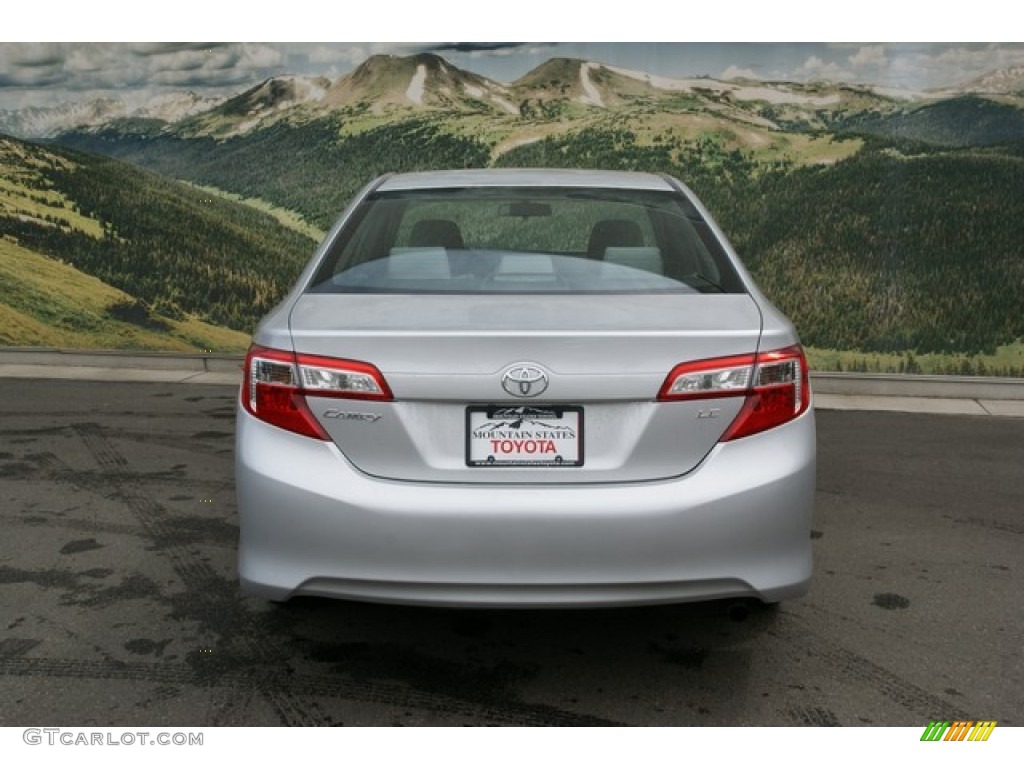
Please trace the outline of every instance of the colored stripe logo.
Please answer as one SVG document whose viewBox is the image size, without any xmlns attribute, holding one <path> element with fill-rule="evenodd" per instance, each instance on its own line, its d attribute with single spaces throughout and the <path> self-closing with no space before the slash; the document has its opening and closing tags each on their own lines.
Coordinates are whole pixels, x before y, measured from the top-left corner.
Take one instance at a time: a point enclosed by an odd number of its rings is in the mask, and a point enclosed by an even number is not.
<svg viewBox="0 0 1024 768">
<path fill-rule="evenodd" d="M 987 741 L 998 721 L 930 721 L 919 740 L 924 741 Z"/>
</svg>

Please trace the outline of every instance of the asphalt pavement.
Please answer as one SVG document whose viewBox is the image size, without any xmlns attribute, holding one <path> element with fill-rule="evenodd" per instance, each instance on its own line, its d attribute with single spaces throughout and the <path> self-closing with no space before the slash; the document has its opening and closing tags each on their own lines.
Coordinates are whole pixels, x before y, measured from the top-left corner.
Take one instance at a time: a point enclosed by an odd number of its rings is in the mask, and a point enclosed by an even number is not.
<svg viewBox="0 0 1024 768">
<path fill-rule="evenodd" d="M 371 605 L 305 598 L 280 606 L 239 596 L 235 568 L 237 525 L 233 481 L 234 386 L 0 377 L 0 725 L 552 725 L 925 725 L 933 719 L 988 719 L 1019 726 L 1024 708 L 1024 548 L 1024 419 L 983 416 L 828 410 L 819 411 L 819 476 L 814 531 L 815 577 L 810 594 L 773 610 L 754 610 L 744 619 L 721 603 L 636 609 L 534 611 L 450 610 Z"/>
</svg>

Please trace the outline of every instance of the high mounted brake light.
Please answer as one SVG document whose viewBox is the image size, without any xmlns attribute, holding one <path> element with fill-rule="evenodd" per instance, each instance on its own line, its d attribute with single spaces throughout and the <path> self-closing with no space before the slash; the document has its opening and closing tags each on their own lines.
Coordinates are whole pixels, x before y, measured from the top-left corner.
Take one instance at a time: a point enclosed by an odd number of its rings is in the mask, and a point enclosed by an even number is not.
<svg viewBox="0 0 1024 768">
<path fill-rule="evenodd" d="M 769 352 L 696 361 L 677 365 L 670 373 L 657 396 L 659 401 L 687 400 L 743 396 L 746 400 L 732 423 L 722 436 L 720 441 L 729 441 L 758 433 L 793 420 L 808 409 L 810 401 L 808 369 L 802 348 L 798 344 Z"/>
<path fill-rule="evenodd" d="M 306 395 L 352 399 L 391 400 L 392 394 L 380 371 L 373 365 L 361 362 L 297 353 L 254 345 L 250 347 L 246 357 L 241 397 L 243 406 L 252 415 L 277 427 L 309 437 L 324 440 L 331 439 L 312 414 L 305 399 Z"/>
</svg>

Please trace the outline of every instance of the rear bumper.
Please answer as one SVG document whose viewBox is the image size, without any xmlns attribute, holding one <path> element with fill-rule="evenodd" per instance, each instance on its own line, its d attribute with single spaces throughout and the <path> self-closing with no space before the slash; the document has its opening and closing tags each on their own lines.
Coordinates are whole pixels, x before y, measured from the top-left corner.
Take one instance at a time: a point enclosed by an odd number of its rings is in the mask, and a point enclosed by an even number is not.
<svg viewBox="0 0 1024 768">
<path fill-rule="evenodd" d="M 815 479 L 815 436 L 813 410 L 781 428 L 718 446 L 687 476 L 658 482 L 574 485 L 462 485 L 380 480 L 356 471 L 333 444 L 300 437 L 268 425 L 238 411 L 236 469 L 240 525 L 239 571 L 243 592 L 277 600 L 303 595 L 413 604 L 513 607 L 635 605 L 750 596 L 770 603 L 804 594 L 812 572 L 810 532 Z"/>
</svg>

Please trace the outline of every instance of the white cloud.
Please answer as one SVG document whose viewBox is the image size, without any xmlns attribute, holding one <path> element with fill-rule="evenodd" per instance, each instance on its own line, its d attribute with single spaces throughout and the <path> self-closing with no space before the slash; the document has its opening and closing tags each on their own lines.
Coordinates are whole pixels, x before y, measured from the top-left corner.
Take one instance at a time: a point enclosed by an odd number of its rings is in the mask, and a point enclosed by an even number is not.
<svg viewBox="0 0 1024 768">
<path fill-rule="evenodd" d="M 724 80 L 747 79 L 759 80 L 764 78 L 752 69 L 748 68 L 739 67 L 732 65 L 724 70 L 720 76 Z"/>
<path fill-rule="evenodd" d="M 882 67 L 888 64 L 889 60 L 885 53 L 885 45 L 867 45 L 859 48 L 856 53 L 848 57 L 849 64 L 857 69 L 863 67 L 868 68 Z"/>
<path fill-rule="evenodd" d="M 813 54 L 796 70 L 796 78 L 802 80 L 815 80 L 844 81 L 854 79 L 854 73 L 833 61 L 826 61 Z"/>
<path fill-rule="evenodd" d="M 821 56 L 813 55 L 789 74 L 795 79 L 824 79 L 857 83 L 868 83 L 906 88 L 914 90 L 956 85 L 995 69 L 1024 65 L 1024 48 L 1019 44 L 985 43 L 987 44 L 888 43 L 884 44 L 857 44 L 853 53 L 848 53 L 854 46 L 847 44 L 831 44 L 825 47 Z"/>
<path fill-rule="evenodd" d="M 367 57 L 367 51 L 361 46 L 333 46 L 320 44 L 313 47 L 308 53 L 309 61 L 314 64 L 323 65 L 336 65 L 340 63 L 356 65 Z"/>
<path fill-rule="evenodd" d="M 240 56 L 236 65 L 244 68 L 259 69 L 279 67 L 283 65 L 285 57 L 281 49 L 265 44 L 252 44 L 246 43 L 240 45 Z"/>
</svg>

